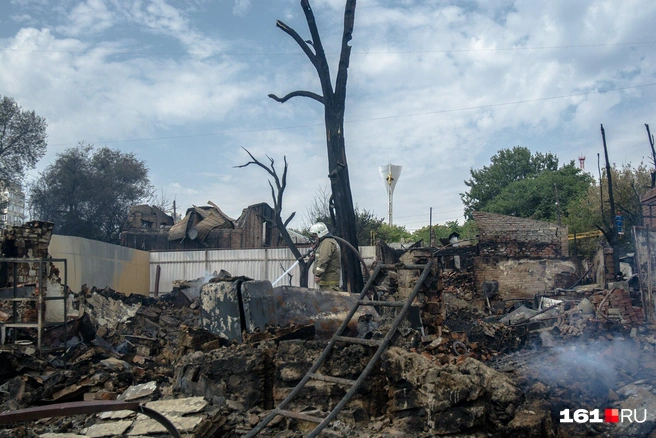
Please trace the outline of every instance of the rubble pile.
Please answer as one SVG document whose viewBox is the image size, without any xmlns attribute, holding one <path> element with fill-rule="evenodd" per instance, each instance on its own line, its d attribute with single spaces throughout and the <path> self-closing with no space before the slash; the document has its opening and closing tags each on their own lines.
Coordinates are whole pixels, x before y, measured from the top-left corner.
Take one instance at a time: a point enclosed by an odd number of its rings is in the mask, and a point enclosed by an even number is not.
<svg viewBox="0 0 656 438">
<path fill-rule="evenodd" d="M 656 426 L 656 373 L 656 364 L 654 360 L 653 333 L 655 328 L 642 327 L 643 333 L 631 337 L 632 329 L 615 327 L 614 331 L 597 331 L 597 339 L 587 339 L 553 336 L 552 347 L 530 348 L 497 358 L 490 365 L 512 378 L 525 395 L 527 401 L 531 401 L 549 414 L 558 427 L 559 436 L 587 436 L 638 437 L 647 436 Z M 567 408 L 572 416 L 575 410 L 582 409 L 592 411 L 599 408 L 602 421 L 606 409 L 635 409 L 641 421 L 647 415 L 644 422 L 623 422 L 619 424 L 601 422 L 595 423 L 560 422 Z M 530 409 L 537 416 L 541 410 Z"/>
<path fill-rule="evenodd" d="M 474 278 L 471 272 L 467 270 L 452 270 L 450 271 L 445 271 L 442 276 L 444 293 L 449 293 L 460 299 L 470 301 L 476 296 L 476 287 L 474 283 Z"/>
<path fill-rule="evenodd" d="M 402 324 L 389 349 L 349 403 L 324 433 L 330 436 L 369 437 L 450 435 L 454 436 L 533 437 L 564 436 L 647 436 L 656 426 L 655 327 L 637 324 L 640 314 L 623 288 L 606 291 L 571 292 L 542 310 L 516 308 L 514 320 L 505 315 L 489 315 L 474 308 L 447 309 L 446 315 L 427 312 L 426 300 L 415 308 L 420 326 L 411 317 Z M 7 344 L 0 353 L 0 399 L 5 411 L 36 405 L 86 400 L 136 400 L 166 415 L 181 432 L 197 437 L 238 437 L 250 430 L 292 391 L 326 346 L 326 340 L 314 340 L 314 324 L 270 328 L 243 335 L 241 344 L 201 328 L 200 284 L 177 289 L 161 297 L 126 296 L 109 289 L 85 288 L 74 298 L 78 317 L 67 324 L 65 344 L 61 325 L 44 332 L 44 342 L 53 349 L 38 357 L 31 345 Z M 56 436 L 166 436 L 164 426 L 131 410 L 39 420 L 35 423 L 8 425 L 0 430 L 0 437 Z M 324 417 L 348 391 L 344 385 L 312 380 L 288 408 L 312 416 Z M 317 372 L 337 378 L 356 380 L 372 355 L 373 347 L 355 344 L 337 348 Z M 559 423 L 563 410 L 620 408 L 650 413 L 645 422 L 620 425 Z M 314 428 L 314 423 L 277 416 L 259 435 L 267 437 L 297 437 Z M 383 278 L 377 289 L 389 300 L 395 299 L 394 287 L 410 287 L 409 278 Z M 385 332 L 386 318 L 372 330 L 365 314 L 358 323 L 370 339 L 379 339 Z M 464 280 L 463 290 L 470 286 L 468 273 L 450 274 L 450 287 L 458 289 L 457 278 Z M 426 315 L 440 315 L 439 326 L 425 323 Z M 34 337 L 33 329 L 22 329 L 20 339 Z M 441 313 L 440 301 L 433 302 Z"/>
<path fill-rule="evenodd" d="M 600 293 L 596 293 L 590 297 L 590 301 L 596 308 L 598 313 L 607 318 L 619 319 L 621 323 L 632 324 L 637 324 L 644 321 L 644 313 L 642 307 L 636 307 L 632 305 L 632 301 L 629 292 L 623 289 L 612 289 L 604 294 Z"/>
</svg>

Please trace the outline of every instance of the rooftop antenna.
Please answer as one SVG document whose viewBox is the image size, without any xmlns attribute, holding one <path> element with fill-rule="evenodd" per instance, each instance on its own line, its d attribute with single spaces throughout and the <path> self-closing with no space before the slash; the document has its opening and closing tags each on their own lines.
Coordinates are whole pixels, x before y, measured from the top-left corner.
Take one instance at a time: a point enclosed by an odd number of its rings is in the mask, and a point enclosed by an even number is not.
<svg viewBox="0 0 656 438">
<path fill-rule="evenodd" d="M 384 166 L 379 166 L 379 171 L 381 176 L 385 182 L 388 194 L 388 223 L 391 227 L 393 224 L 393 192 L 396 184 L 400 176 L 401 172 L 402 166 L 389 164 Z"/>
</svg>

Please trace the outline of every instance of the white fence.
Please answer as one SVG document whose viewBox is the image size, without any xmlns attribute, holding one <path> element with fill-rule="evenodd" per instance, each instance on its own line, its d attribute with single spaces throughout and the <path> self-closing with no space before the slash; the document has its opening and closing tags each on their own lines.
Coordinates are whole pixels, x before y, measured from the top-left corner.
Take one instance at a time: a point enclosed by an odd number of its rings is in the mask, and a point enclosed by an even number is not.
<svg viewBox="0 0 656 438">
<path fill-rule="evenodd" d="M 226 250 L 217 249 L 192 251 L 159 251 L 150 253 L 150 292 L 154 293 L 155 287 L 157 266 L 160 265 L 159 293 L 166 293 L 172 291 L 172 282 L 176 280 L 193 280 L 197 278 L 208 276 L 223 269 L 233 276 L 245 276 L 253 279 L 275 281 L 290 267 L 294 264 L 295 259 L 291 251 L 287 248 L 268 249 Z M 360 253 L 369 267 L 375 259 L 375 246 L 360 247 Z M 290 273 L 292 277 L 291 284 L 299 287 L 300 270 L 297 265 Z M 290 285 L 289 277 L 287 276 L 276 285 Z M 309 287 L 315 287 L 313 275 L 309 275 Z"/>
</svg>

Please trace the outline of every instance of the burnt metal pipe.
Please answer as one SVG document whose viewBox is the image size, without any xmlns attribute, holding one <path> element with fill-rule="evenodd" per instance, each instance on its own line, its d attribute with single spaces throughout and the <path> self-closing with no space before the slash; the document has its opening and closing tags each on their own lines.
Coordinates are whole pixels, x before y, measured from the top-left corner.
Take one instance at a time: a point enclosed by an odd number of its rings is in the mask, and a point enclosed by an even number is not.
<svg viewBox="0 0 656 438">
<path fill-rule="evenodd" d="M 128 410 L 143 414 L 153 419 L 161 424 L 175 438 L 181 438 L 181 435 L 172 422 L 162 414 L 137 402 L 114 401 L 101 400 L 97 401 L 90 401 L 63 403 L 17 410 L 8 412 L 0 413 L 0 424 L 9 424 L 19 422 L 33 421 L 50 417 L 63 417 L 67 416 L 91 414 L 111 411 Z"/>
</svg>

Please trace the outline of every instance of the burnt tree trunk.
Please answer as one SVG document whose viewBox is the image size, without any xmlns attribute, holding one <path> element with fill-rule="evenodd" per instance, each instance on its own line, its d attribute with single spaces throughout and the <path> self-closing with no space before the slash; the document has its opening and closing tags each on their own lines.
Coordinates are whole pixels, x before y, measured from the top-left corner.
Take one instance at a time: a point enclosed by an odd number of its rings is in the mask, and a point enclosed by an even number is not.
<svg viewBox="0 0 656 438">
<path fill-rule="evenodd" d="M 292 92 L 281 98 L 272 94 L 268 96 L 277 101 L 283 103 L 293 97 L 307 97 L 324 104 L 326 136 L 329 170 L 329 175 L 336 213 L 336 229 L 334 233 L 348 241 L 353 247 L 358 248 L 356 224 L 346 156 L 344 136 L 344 120 L 347 74 L 351 50 L 350 43 L 354 24 L 356 0 L 347 0 L 345 6 L 343 35 L 338 70 L 334 90 L 332 85 L 329 68 L 314 16 L 308 0 L 301 0 L 301 6 L 304 12 L 312 40 L 305 41 L 296 31 L 279 20 L 276 25 L 295 40 L 315 67 L 321 84 L 322 95 L 302 90 Z M 343 282 L 351 292 L 359 292 L 363 286 L 363 277 L 357 257 L 348 251 L 342 251 L 343 263 Z"/>
</svg>

